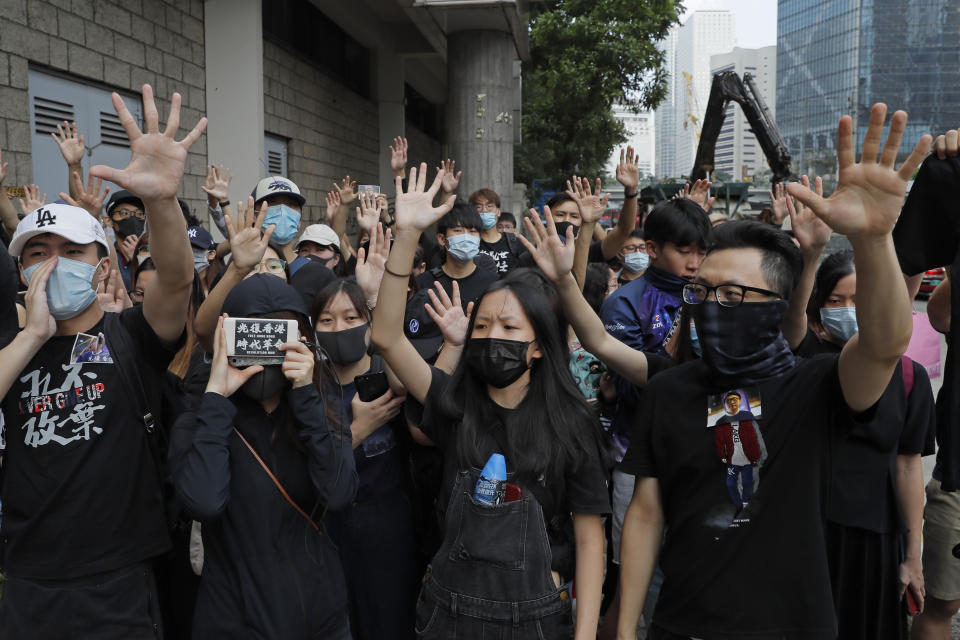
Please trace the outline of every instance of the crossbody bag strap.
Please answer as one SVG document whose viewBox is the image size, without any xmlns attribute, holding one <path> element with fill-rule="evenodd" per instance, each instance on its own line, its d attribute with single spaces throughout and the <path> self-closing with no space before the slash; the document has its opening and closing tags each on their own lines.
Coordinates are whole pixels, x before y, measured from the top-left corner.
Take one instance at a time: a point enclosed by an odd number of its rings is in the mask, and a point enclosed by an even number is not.
<svg viewBox="0 0 960 640">
<path fill-rule="evenodd" d="M 304 517 L 318 533 L 321 533 L 320 528 L 306 512 L 292 499 L 266 463 L 262 459 L 248 441 L 239 431 L 235 426 L 234 431 L 267 474 L 288 503 L 294 507 L 300 515 Z"/>
</svg>

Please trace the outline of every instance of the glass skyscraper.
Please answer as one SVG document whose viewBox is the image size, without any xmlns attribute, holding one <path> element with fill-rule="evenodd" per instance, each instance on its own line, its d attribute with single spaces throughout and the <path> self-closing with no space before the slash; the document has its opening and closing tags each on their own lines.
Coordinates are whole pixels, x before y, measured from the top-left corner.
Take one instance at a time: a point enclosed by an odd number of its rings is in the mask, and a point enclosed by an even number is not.
<svg viewBox="0 0 960 640">
<path fill-rule="evenodd" d="M 902 148 L 903 158 L 923 133 L 939 134 L 960 126 L 960 0 L 778 0 L 776 122 L 792 156 L 797 173 L 832 174 L 837 122 L 842 114 L 852 115 L 859 140 L 863 139 L 872 103 L 883 102 L 888 105 L 888 115 L 898 108 L 907 111 L 910 116 Z"/>
</svg>

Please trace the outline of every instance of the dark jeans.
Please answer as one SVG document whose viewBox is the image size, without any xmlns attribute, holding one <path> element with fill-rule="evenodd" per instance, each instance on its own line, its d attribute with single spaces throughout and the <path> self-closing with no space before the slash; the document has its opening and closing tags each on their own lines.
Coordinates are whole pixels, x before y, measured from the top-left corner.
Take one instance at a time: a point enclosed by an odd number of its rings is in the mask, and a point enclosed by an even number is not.
<svg viewBox="0 0 960 640">
<path fill-rule="evenodd" d="M 157 640 L 163 638 L 156 586 L 152 570 L 148 564 L 139 564 L 113 571 L 73 580 L 61 581 L 33 581 L 7 576 L 4 583 L 3 597 L 0 601 L 0 638 L 19 638 L 35 640 L 61 640 L 67 638 L 96 638 L 100 640 Z"/>
</svg>

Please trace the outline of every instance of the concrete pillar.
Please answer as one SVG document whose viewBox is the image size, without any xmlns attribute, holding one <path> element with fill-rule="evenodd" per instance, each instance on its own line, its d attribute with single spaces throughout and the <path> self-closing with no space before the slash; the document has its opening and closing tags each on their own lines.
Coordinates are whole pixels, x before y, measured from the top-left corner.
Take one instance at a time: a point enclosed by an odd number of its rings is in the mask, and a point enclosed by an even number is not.
<svg viewBox="0 0 960 640">
<path fill-rule="evenodd" d="M 380 48 L 376 55 L 376 97 L 378 104 L 378 112 L 379 146 L 378 155 L 380 159 L 378 168 L 380 189 L 386 193 L 393 193 L 394 176 L 390 166 L 390 157 L 388 148 L 396 136 L 405 136 L 404 87 L 404 75 L 403 60 L 400 55 Z M 417 159 L 408 157 L 408 168 Z"/>
<path fill-rule="evenodd" d="M 512 193 L 514 160 L 513 155 L 514 126 L 512 120 L 514 90 L 513 63 L 516 56 L 513 38 L 509 33 L 491 30 L 459 31 L 448 35 L 448 75 L 447 140 L 450 150 L 450 157 L 456 160 L 458 169 L 464 172 L 458 193 L 465 199 L 475 190 L 482 187 L 492 188 L 500 195 L 502 209 L 515 212 Z"/>
<path fill-rule="evenodd" d="M 227 165 L 232 170 L 231 197 L 233 201 L 247 195 L 265 173 L 264 142 L 263 58 L 261 0 L 206 0 L 204 21 L 206 69 L 206 99 L 207 113 L 210 118 L 207 130 L 208 162 Z M 215 227 L 211 224 L 210 228 L 216 233 Z"/>
</svg>

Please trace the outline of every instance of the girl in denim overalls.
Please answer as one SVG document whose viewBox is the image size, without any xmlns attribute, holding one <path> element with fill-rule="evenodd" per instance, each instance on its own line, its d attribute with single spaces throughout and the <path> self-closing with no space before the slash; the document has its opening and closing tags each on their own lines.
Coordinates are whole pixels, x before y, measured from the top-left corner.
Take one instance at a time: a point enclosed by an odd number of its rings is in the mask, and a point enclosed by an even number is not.
<svg viewBox="0 0 960 640">
<path fill-rule="evenodd" d="M 602 514 L 608 513 L 607 472 L 598 420 L 577 389 L 567 367 L 568 353 L 551 286 L 535 273 L 522 269 L 493 284 L 470 310 L 459 361 L 452 375 L 427 365 L 404 336 L 402 326 L 407 277 L 420 233 L 451 208 L 452 201 L 438 207 L 430 206 L 443 174 L 442 170 L 428 192 L 413 169 L 406 195 L 397 183 L 396 240 L 387 262 L 373 324 L 373 341 L 408 392 L 407 420 L 420 426 L 416 439 L 428 438 L 444 451 L 444 479 L 437 505 L 445 536 L 425 576 L 417 607 L 416 633 L 423 638 L 561 639 L 574 637 L 569 595 L 561 585 L 575 577 L 578 600 L 576 639 L 596 638 L 603 574 Z M 484 507 L 472 498 L 479 471 L 492 453 L 502 453 L 507 460 L 508 481 L 521 490 L 518 499 Z M 453 302 L 436 302 L 440 326 L 450 325 L 461 311 L 456 289 Z"/>
</svg>

